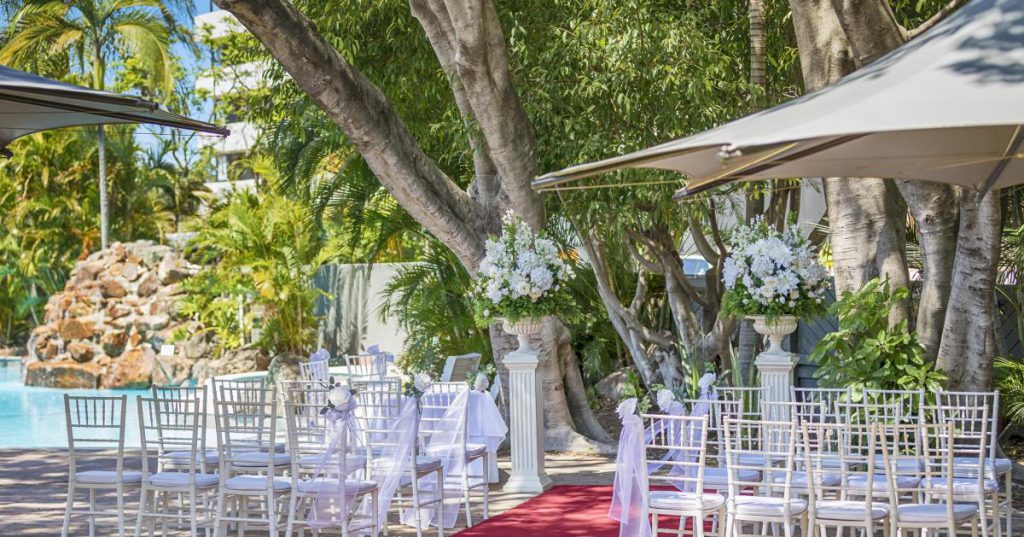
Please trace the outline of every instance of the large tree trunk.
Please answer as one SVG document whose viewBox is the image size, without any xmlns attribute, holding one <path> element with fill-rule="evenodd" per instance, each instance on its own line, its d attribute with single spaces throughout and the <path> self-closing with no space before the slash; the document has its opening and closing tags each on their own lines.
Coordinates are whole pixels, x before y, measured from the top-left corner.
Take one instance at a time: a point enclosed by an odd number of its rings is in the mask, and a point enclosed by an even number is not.
<svg viewBox="0 0 1024 537">
<path fill-rule="evenodd" d="M 469 142 L 474 148 L 476 176 L 470 194 L 462 190 L 425 154 L 383 93 L 319 34 L 314 24 L 286 0 L 215 0 L 218 6 L 231 12 L 262 43 L 298 84 L 346 135 L 387 190 L 410 215 L 447 246 L 473 274 L 482 258 L 484 238 L 496 230 L 503 207 L 510 207 L 536 230 L 544 225 L 543 200 L 529 187 L 537 167 L 533 130 L 514 89 L 502 33 L 492 0 L 411 0 L 411 6 L 449 79 L 457 105 L 468 122 Z M 560 346 L 560 330 L 549 326 L 541 341 L 546 417 L 550 435 L 560 436 L 562 444 L 580 449 L 589 442 L 578 434 L 563 386 L 562 364 L 576 365 L 574 356 L 564 358 L 551 353 L 572 353 L 571 346 Z M 607 437 L 588 408 L 576 404 L 573 408 L 586 433 L 603 442 Z M 499 365 L 508 350 L 508 340 L 491 329 L 493 348 Z"/>
<path fill-rule="evenodd" d="M 948 374 L 950 388 L 972 391 L 986 391 L 991 389 L 995 348 L 995 314 L 994 291 L 1000 239 L 999 199 L 997 193 L 990 192 L 982 198 L 974 189 L 963 189 L 960 198 L 960 223 L 953 274 L 953 283 L 945 320 L 942 340 L 938 355 L 937 366 Z"/>
<path fill-rule="evenodd" d="M 915 220 L 924 263 L 924 279 L 914 327 L 929 359 L 933 360 L 938 352 L 951 285 L 952 269 L 956 246 L 958 222 L 958 208 L 953 187 L 949 185 L 902 180 L 896 183 Z M 857 68 L 863 67 L 903 44 L 908 37 L 897 22 L 887 2 L 878 0 L 868 2 L 848 0 L 831 0 L 837 17 L 847 39 Z"/>
</svg>

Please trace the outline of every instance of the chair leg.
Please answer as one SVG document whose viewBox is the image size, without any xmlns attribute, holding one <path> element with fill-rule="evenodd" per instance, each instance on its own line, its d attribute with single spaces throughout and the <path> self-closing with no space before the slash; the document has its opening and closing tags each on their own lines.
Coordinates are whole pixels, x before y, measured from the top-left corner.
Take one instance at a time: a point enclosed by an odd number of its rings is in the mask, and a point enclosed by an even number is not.
<svg viewBox="0 0 1024 537">
<path fill-rule="evenodd" d="M 140 537 L 142 528 L 143 519 L 146 514 L 148 492 L 145 485 L 145 481 L 144 479 L 141 487 L 141 491 L 138 511 L 136 519 L 136 522 L 134 534 L 135 537 Z"/>
<path fill-rule="evenodd" d="M 463 462 L 462 475 L 463 501 L 465 505 L 467 527 L 473 527 L 471 508 L 470 493 L 468 472 L 469 462 Z M 440 488 L 443 496 L 443 483 Z"/>
<path fill-rule="evenodd" d="M 271 537 L 279 537 L 276 518 L 277 514 L 275 509 L 276 499 L 272 489 L 267 499 L 267 513 L 269 528 L 269 533 Z"/>
<path fill-rule="evenodd" d="M 297 492 L 293 489 L 289 495 L 289 507 L 287 515 L 286 530 L 286 536 L 291 537 L 293 532 L 298 501 Z M 344 521 L 343 523 L 343 529 L 344 527 Z"/>
<path fill-rule="evenodd" d="M 197 492 L 195 488 L 192 488 L 189 493 L 189 504 L 190 526 L 190 533 L 191 537 L 198 537 L 197 503 Z"/>
<path fill-rule="evenodd" d="M 68 537 L 69 527 L 71 515 L 71 512 L 73 508 L 75 489 L 74 482 L 69 479 L 67 498 L 63 523 L 62 528 L 61 537 Z"/>
<path fill-rule="evenodd" d="M 124 492 L 122 484 L 117 484 L 116 491 L 117 496 L 116 500 L 117 506 L 117 513 L 118 533 L 119 537 L 125 537 L 125 525 L 124 502 Z"/>
<path fill-rule="evenodd" d="M 484 482 L 483 487 L 483 512 L 482 516 L 483 520 L 489 519 L 489 508 L 490 466 L 489 468 L 490 460 L 490 456 L 489 452 L 485 450 L 482 460 L 482 478 Z"/>
<path fill-rule="evenodd" d="M 436 521 L 438 529 L 438 537 L 444 537 L 444 528 L 445 524 L 444 515 L 444 480 L 442 468 L 437 470 L 436 505 Z M 468 487 L 466 490 L 468 496 Z"/>
<path fill-rule="evenodd" d="M 659 530 L 659 517 L 657 513 L 655 513 L 651 515 L 652 517 L 652 536 L 657 537 Z"/>
<path fill-rule="evenodd" d="M 214 537 L 223 537 L 225 532 L 223 531 L 223 519 L 225 515 L 226 505 L 226 499 L 223 493 L 223 487 L 219 487 L 216 502 L 216 509 L 214 521 Z"/>
<path fill-rule="evenodd" d="M 701 517 L 695 516 L 692 518 L 693 522 L 693 526 L 690 533 L 696 537 L 704 537 L 704 524 L 705 518 L 702 513 Z"/>
<path fill-rule="evenodd" d="M 89 528 L 89 537 L 95 537 L 95 523 L 96 501 L 96 488 L 89 488 L 89 507 L 91 514 L 89 516 L 88 524 Z"/>
<path fill-rule="evenodd" d="M 736 537 L 735 524 L 736 522 L 733 514 L 727 512 L 726 518 L 726 522 L 725 527 L 726 537 Z"/>
</svg>

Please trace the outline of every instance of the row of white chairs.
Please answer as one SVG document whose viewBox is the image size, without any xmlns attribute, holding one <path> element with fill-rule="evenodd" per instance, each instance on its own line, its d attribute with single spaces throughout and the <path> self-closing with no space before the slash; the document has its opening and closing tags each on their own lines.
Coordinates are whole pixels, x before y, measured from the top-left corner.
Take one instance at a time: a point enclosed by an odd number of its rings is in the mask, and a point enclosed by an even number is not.
<svg viewBox="0 0 1024 537">
<path fill-rule="evenodd" d="M 450 432 L 452 423 L 442 424 L 448 404 L 469 386 L 464 383 L 435 383 L 422 401 L 414 448 L 407 461 L 383 461 L 384 444 L 393 440 L 394 426 L 404 404 L 398 379 L 355 381 L 361 439 L 343 438 L 347 445 L 363 445 L 362 452 L 347 460 L 324 461 L 324 449 L 335 433 L 327 417 L 319 412 L 326 404 L 328 387 L 319 382 L 297 381 L 268 386 L 261 380 L 214 381 L 212 402 L 217 442 L 213 450 L 207 443 L 207 395 L 205 387 L 154 387 L 149 397 L 138 397 L 142 472 L 124 469 L 127 397 L 65 396 L 70 466 L 68 495 L 62 535 L 67 536 L 73 515 L 86 515 L 90 537 L 95 535 L 97 519 L 116 518 L 119 537 L 126 534 L 125 492 L 131 489 L 141 489 L 134 534 L 154 533 L 157 525 L 187 525 L 194 537 L 201 531 L 221 537 L 233 525 L 241 536 L 249 528 L 263 527 L 273 535 L 311 530 L 316 534 L 324 529 L 308 523 L 313 501 L 320 492 L 330 493 L 344 482 L 358 502 L 366 498 L 371 507 L 346 514 L 333 529 L 343 535 L 374 535 L 387 530 L 387 521 L 378 517 L 378 486 L 387 468 L 399 464 L 409 477 L 403 478 L 390 506 L 395 509 L 411 508 L 418 535 L 423 535 L 423 509 L 436 509 L 439 517 L 445 498 L 458 498 L 464 509 L 467 526 L 473 525 L 470 492 L 480 493 L 484 519 L 488 516 L 487 448 L 466 443 L 465 433 L 457 450 L 467 458 L 458 475 L 445 475 L 439 459 L 418 451 L 441 424 Z M 82 470 L 83 457 L 96 448 L 114 450 L 115 466 L 97 470 Z M 117 509 L 99 509 L 96 492 L 114 492 Z M 88 492 L 88 509 L 75 510 L 75 497 L 80 490 Z M 482 460 L 480 474 L 472 475 L 469 462 Z M 438 523 L 438 536 L 444 535 L 443 524 Z"/>
<path fill-rule="evenodd" d="M 886 535 L 929 529 L 955 535 L 960 527 L 988 536 L 1012 535 L 1010 461 L 994 457 L 999 393 L 869 391 L 856 398 L 847 390 L 794 390 L 792 402 L 766 402 L 757 388 L 719 388 L 717 399 L 685 400 L 691 409 L 701 406 L 703 416 L 643 415 L 648 431 L 645 456 L 650 465 L 645 480 L 644 513 L 650 515 L 655 531 L 683 534 L 688 517 L 692 522 L 688 533 L 702 537 L 709 514 L 719 535 L 744 536 L 743 525 L 761 526 L 761 536 L 768 526 L 781 525 L 787 537 L 799 527 L 805 535 L 826 535 L 826 528 L 847 529 L 858 528 L 868 536 L 881 529 Z M 666 530 L 658 525 L 661 515 L 681 516 L 678 528 Z M 1005 477 L 1005 488 L 1000 490 L 998 477 Z"/>
</svg>

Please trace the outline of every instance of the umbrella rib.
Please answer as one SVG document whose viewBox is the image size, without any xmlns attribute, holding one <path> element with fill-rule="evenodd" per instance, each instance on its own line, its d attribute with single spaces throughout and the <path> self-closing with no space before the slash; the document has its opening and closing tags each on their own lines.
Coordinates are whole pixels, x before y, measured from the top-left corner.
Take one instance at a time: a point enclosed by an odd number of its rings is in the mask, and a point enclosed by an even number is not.
<svg viewBox="0 0 1024 537">
<path fill-rule="evenodd" d="M 641 167 L 640 165 L 650 162 L 683 155 L 707 148 L 702 146 L 678 150 L 657 152 L 640 157 L 620 160 L 600 166 L 595 166 L 575 173 L 571 172 L 559 175 L 573 168 L 569 168 L 560 172 L 554 172 L 541 176 L 532 182 L 531 187 L 536 191 L 540 192 L 548 190 L 568 182 L 585 178 L 620 169 Z M 584 163 L 578 166 L 586 166 Z"/>
<path fill-rule="evenodd" d="M 799 142 L 792 143 L 759 159 L 709 179 L 699 185 L 692 188 L 687 187 L 676 192 L 673 196 L 673 201 L 679 201 L 685 198 L 732 181 L 743 179 L 744 177 L 736 174 L 742 173 L 747 175 L 768 170 L 789 162 L 796 160 L 836 147 L 865 136 L 865 134 L 857 134 L 839 137 L 766 162 L 764 161 L 790 149 Z"/>
<path fill-rule="evenodd" d="M 1009 163 L 1009 157 L 1018 151 L 1024 139 L 1024 130 L 1020 124 L 1015 129 L 1003 154 L 1003 158 L 994 166 L 988 177 L 980 190 L 981 194 L 979 200 L 984 197 L 1004 172 Z"/>
</svg>

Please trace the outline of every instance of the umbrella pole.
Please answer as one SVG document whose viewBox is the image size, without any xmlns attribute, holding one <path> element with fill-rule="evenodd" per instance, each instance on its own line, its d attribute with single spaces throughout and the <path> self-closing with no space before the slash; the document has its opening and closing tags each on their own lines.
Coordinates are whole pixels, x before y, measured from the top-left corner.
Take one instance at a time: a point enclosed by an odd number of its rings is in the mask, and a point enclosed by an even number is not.
<svg viewBox="0 0 1024 537">
<path fill-rule="evenodd" d="M 99 191 L 100 217 L 101 245 L 101 249 L 107 249 L 109 242 L 109 222 L 107 192 L 106 173 L 105 138 L 103 125 L 98 125 L 98 169 Z"/>
</svg>

